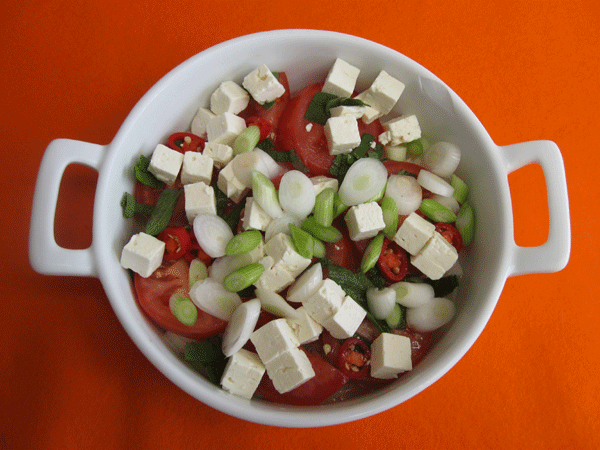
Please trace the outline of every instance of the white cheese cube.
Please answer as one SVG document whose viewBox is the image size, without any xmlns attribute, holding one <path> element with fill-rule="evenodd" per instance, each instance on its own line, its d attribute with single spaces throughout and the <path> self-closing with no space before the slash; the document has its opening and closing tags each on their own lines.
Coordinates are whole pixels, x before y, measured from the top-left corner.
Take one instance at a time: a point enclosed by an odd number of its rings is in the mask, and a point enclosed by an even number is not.
<svg viewBox="0 0 600 450">
<path fill-rule="evenodd" d="M 244 78 L 242 85 L 252 96 L 258 103 L 262 104 L 273 101 L 285 93 L 285 88 L 274 75 L 265 64 L 262 64 Z"/>
<path fill-rule="evenodd" d="M 458 254 L 454 246 L 450 243 L 438 232 L 435 232 L 419 253 L 411 257 L 411 263 L 432 280 L 440 279 L 454 264 L 458 258 Z"/>
<path fill-rule="evenodd" d="M 212 158 L 201 153 L 192 151 L 184 152 L 183 162 L 181 172 L 181 181 L 183 185 L 199 182 L 201 181 L 207 184 L 210 184 L 213 171 L 213 162 Z"/>
<path fill-rule="evenodd" d="M 354 299 L 349 296 L 346 296 L 343 301 L 341 306 L 337 312 L 322 324 L 330 333 L 334 337 L 338 339 L 346 339 L 352 337 L 361 324 L 367 314 L 366 310 L 357 303 Z"/>
<path fill-rule="evenodd" d="M 351 97 L 353 93 L 360 70 L 352 65 L 341 59 L 337 58 L 329 71 L 323 86 L 322 91 L 328 93 L 336 95 L 339 97 Z"/>
<path fill-rule="evenodd" d="M 349 116 L 353 116 L 358 119 L 362 118 L 365 113 L 366 106 L 357 106 L 359 105 L 352 106 L 348 106 L 342 105 L 329 109 L 330 117 Z"/>
<path fill-rule="evenodd" d="M 326 176 L 322 175 L 320 176 L 315 176 L 310 178 L 310 182 L 311 181 L 315 188 L 315 196 L 319 195 L 324 189 L 328 188 L 332 188 L 337 193 L 339 186 L 339 182 L 337 178 L 333 178 Z"/>
<path fill-rule="evenodd" d="M 213 113 L 217 115 L 226 112 L 237 114 L 245 109 L 248 105 L 250 98 L 247 91 L 231 80 L 222 82 L 216 90 L 212 94 L 210 98 L 210 108 Z"/>
<path fill-rule="evenodd" d="M 383 124 L 384 132 L 379 135 L 379 140 L 382 145 L 391 145 L 395 146 L 413 141 L 421 137 L 421 129 L 417 117 L 414 115 L 404 115 L 391 120 Z"/>
<path fill-rule="evenodd" d="M 266 364 L 278 356 L 292 349 L 297 348 L 300 344 L 295 334 L 285 318 L 280 318 L 269 322 L 253 332 L 250 337 L 251 342 L 253 343 L 262 362 Z"/>
<path fill-rule="evenodd" d="M 303 302 L 303 306 L 309 315 L 318 323 L 322 325 L 331 317 L 338 312 L 346 295 L 343 289 L 333 280 L 326 278 L 321 283 L 319 288 Z"/>
<path fill-rule="evenodd" d="M 214 166 L 220 169 L 227 165 L 233 158 L 233 149 L 228 145 L 222 144 L 215 142 L 206 142 L 202 154 L 212 158 Z"/>
<path fill-rule="evenodd" d="M 154 175 L 159 180 L 169 185 L 174 183 L 180 171 L 183 161 L 183 154 L 162 144 L 158 144 L 153 153 L 149 164 L 148 171 Z"/>
<path fill-rule="evenodd" d="M 294 332 L 301 345 L 312 342 L 318 339 L 323 330 L 322 326 L 309 316 L 305 308 L 302 306 L 296 309 L 299 317 L 291 317 L 287 318 L 288 323 Z"/>
<path fill-rule="evenodd" d="M 202 182 L 195 183 L 184 185 L 185 207 L 186 215 L 190 224 L 192 224 L 195 217 L 200 214 L 216 214 L 216 199 L 213 187 Z"/>
<path fill-rule="evenodd" d="M 291 237 L 287 234 L 282 232 L 277 234 L 267 241 L 265 245 L 265 250 L 266 254 L 272 257 L 275 265 L 279 265 L 292 275 L 294 278 L 300 275 L 311 263 L 311 259 L 306 258 L 297 253 L 294 247 Z"/>
<path fill-rule="evenodd" d="M 207 137 L 206 136 L 206 130 L 208 122 L 216 116 L 213 112 L 206 108 L 200 107 L 197 112 L 191 124 L 191 133 L 203 138 Z"/>
<path fill-rule="evenodd" d="M 433 235 L 435 230 L 435 225 L 414 212 L 409 214 L 398 229 L 394 237 L 394 241 L 411 255 L 415 255 L 420 251 Z"/>
<path fill-rule="evenodd" d="M 217 115 L 207 123 L 207 140 L 210 142 L 214 142 L 228 145 L 233 142 L 238 135 L 247 127 L 244 119 L 238 116 L 228 112 L 226 112 Z"/>
<path fill-rule="evenodd" d="M 217 186 L 226 196 L 236 203 L 239 203 L 244 196 L 250 191 L 235 175 L 233 171 L 233 165 L 231 161 L 222 169 L 219 172 L 217 180 Z"/>
<path fill-rule="evenodd" d="M 281 263 L 276 264 L 273 257 L 267 255 L 260 259 L 258 262 L 262 264 L 265 268 L 265 270 L 259 279 L 254 284 L 255 287 L 272 291 L 278 293 L 293 283 L 295 279 L 285 268 Z"/>
<path fill-rule="evenodd" d="M 370 106 L 365 106 L 364 113 L 362 119 L 364 123 L 369 124 L 383 115 L 380 111 Z M 367 98 L 366 93 L 362 93 L 355 97 L 356 98 L 364 101 L 368 105 L 366 98 Z"/>
<path fill-rule="evenodd" d="M 244 349 L 241 349 L 230 357 L 227 363 L 221 379 L 221 385 L 223 389 L 233 394 L 249 399 L 253 396 L 266 370 L 264 365 L 256 354 Z"/>
<path fill-rule="evenodd" d="M 165 243 L 153 236 L 141 232 L 132 236 L 127 244 L 123 248 L 120 261 L 121 266 L 126 269 L 130 269 L 137 273 L 144 278 L 148 277 L 161 265 L 165 248 Z"/>
<path fill-rule="evenodd" d="M 330 155 L 336 155 L 350 152 L 360 144 L 361 138 L 356 117 L 348 115 L 335 117 L 330 117 L 327 121 L 324 128 L 325 134 L 327 141 Z"/>
<path fill-rule="evenodd" d="M 403 336 L 390 333 L 383 333 L 375 339 L 371 345 L 371 375 L 375 378 L 386 379 L 397 378 L 398 374 L 407 371 L 412 370 L 412 364 L 411 353 L 412 351 L 410 338 Z"/>
<path fill-rule="evenodd" d="M 370 202 L 353 206 L 349 209 L 344 218 L 346 223 L 351 240 L 356 241 L 370 238 L 375 236 L 385 228 L 385 224 L 381 208 L 377 202 Z"/>
<path fill-rule="evenodd" d="M 257 230 L 265 231 L 272 219 L 270 215 L 264 211 L 260 204 L 251 197 L 247 197 L 245 203 L 244 216 L 242 222 L 242 226 L 244 230 L 254 229 Z"/>
<path fill-rule="evenodd" d="M 400 97 L 405 87 L 403 83 L 391 76 L 382 69 L 369 88 L 355 97 L 363 101 L 380 115 L 384 115 L 389 113 L 395 105 Z M 368 114 L 375 114 L 367 108 Z"/>
<path fill-rule="evenodd" d="M 267 374 L 271 379 L 276 390 L 280 393 L 286 393 L 299 386 L 308 380 L 314 377 L 315 373 L 311 363 L 306 354 L 303 350 L 296 348 L 281 354 L 269 362 L 265 363 Z"/>
</svg>

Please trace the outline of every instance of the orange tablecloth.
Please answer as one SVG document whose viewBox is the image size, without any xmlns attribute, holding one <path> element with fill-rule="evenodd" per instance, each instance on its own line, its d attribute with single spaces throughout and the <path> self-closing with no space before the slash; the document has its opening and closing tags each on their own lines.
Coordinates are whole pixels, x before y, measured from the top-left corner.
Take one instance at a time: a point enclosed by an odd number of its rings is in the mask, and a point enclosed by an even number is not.
<svg viewBox="0 0 600 450">
<path fill-rule="evenodd" d="M 598 112 L 600 108 L 600 8 L 596 0 L 542 1 L 362 2 L 116 1 L 34 0 L 27 2 L 4 2 L 0 16 L 0 90 L 3 149 L 0 170 L 2 299 L 0 303 L 0 449 L 260 448 L 265 449 L 325 448 L 329 449 L 390 448 L 499 448 L 600 449 L 599 368 L 598 238 L 596 208 L 598 185 Z M 467 355 L 436 384 L 400 406 L 359 422 L 318 429 L 283 429 L 252 424 L 221 414 L 183 393 L 148 362 L 123 331 L 97 279 L 41 276 L 30 268 L 27 253 L 29 221 L 35 179 L 44 150 L 53 138 L 68 138 L 102 144 L 109 143 L 134 104 L 167 71 L 194 54 L 224 40 L 252 32 L 279 28 L 319 28 L 355 34 L 394 48 L 422 64 L 446 82 L 468 103 L 498 145 L 541 139 L 556 141 L 565 161 L 572 213 L 572 254 L 567 268 L 559 273 L 510 277 L 487 328 Z M 86 247 L 91 240 L 91 212 L 96 174 L 74 166 L 67 171 L 58 208 L 56 240 L 64 246 Z M 547 235 L 547 212 L 543 175 L 533 166 L 509 175 L 514 202 L 516 243 L 539 246 Z"/>
</svg>

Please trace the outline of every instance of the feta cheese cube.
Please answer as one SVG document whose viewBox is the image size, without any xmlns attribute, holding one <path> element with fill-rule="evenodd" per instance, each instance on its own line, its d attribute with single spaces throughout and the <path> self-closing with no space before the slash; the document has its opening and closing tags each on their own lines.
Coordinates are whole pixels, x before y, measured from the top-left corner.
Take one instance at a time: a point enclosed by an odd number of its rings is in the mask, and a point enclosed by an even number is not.
<svg viewBox="0 0 600 450">
<path fill-rule="evenodd" d="M 285 88 L 273 74 L 265 64 L 262 64 L 244 78 L 242 85 L 252 96 L 258 103 L 262 104 L 273 101 L 285 93 Z"/>
<path fill-rule="evenodd" d="M 126 269 L 130 269 L 137 273 L 144 278 L 148 277 L 161 265 L 165 248 L 165 243 L 153 236 L 141 232 L 132 236 L 127 244 L 123 248 L 120 260 L 120 265 Z"/>
<path fill-rule="evenodd" d="M 342 105 L 330 109 L 329 111 L 331 117 L 347 116 L 353 116 L 358 119 L 362 118 L 365 113 L 366 106 L 348 106 Z"/>
<path fill-rule="evenodd" d="M 300 344 L 295 334 L 285 318 L 281 318 L 272 320 L 253 332 L 250 337 L 251 342 L 253 343 L 260 358 L 263 363 L 267 364 L 278 356 L 293 349 L 297 348 Z"/>
<path fill-rule="evenodd" d="M 184 154 L 181 172 L 181 181 L 183 185 L 199 182 L 201 181 L 207 184 L 210 184 L 213 171 L 213 162 L 212 158 L 201 153 L 192 151 L 186 151 Z"/>
<path fill-rule="evenodd" d="M 154 175 L 158 179 L 169 185 L 174 183 L 180 171 L 183 161 L 183 154 L 162 144 L 158 144 L 153 153 L 149 164 L 148 171 Z"/>
<path fill-rule="evenodd" d="M 386 122 L 383 124 L 384 132 L 379 135 L 379 140 L 382 145 L 390 145 L 395 146 L 413 141 L 421 137 L 421 129 L 417 117 L 414 115 L 404 115 Z"/>
<path fill-rule="evenodd" d="M 228 145 L 233 142 L 238 135 L 247 127 L 244 119 L 229 112 L 225 112 L 217 115 L 207 123 L 207 140 L 210 142 L 214 142 Z"/>
<path fill-rule="evenodd" d="M 222 144 L 215 142 L 206 142 L 202 154 L 212 158 L 214 166 L 220 169 L 227 165 L 233 158 L 233 149 L 228 145 Z"/>
<path fill-rule="evenodd" d="M 324 328 L 309 316 L 305 308 L 302 306 L 296 309 L 298 316 L 296 317 L 291 317 L 287 318 L 288 323 L 294 332 L 301 345 L 312 342 L 318 339 Z"/>
<path fill-rule="evenodd" d="M 213 112 L 206 108 L 200 107 L 197 112 L 191 124 L 191 133 L 203 138 L 207 137 L 206 136 L 206 130 L 208 122 L 216 116 Z"/>
<path fill-rule="evenodd" d="M 299 386 L 316 375 L 314 370 L 305 352 L 298 348 L 296 348 L 281 354 L 269 362 L 265 363 L 267 374 L 271 379 L 276 390 L 280 393 L 286 393 Z"/>
<path fill-rule="evenodd" d="M 244 349 L 241 349 L 230 357 L 226 365 L 221 380 L 221 385 L 223 389 L 233 394 L 249 399 L 253 396 L 266 370 L 264 365 L 256 354 Z"/>
<path fill-rule="evenodd" d="M 327 121 L 324 128 L 326 138 L 328 143 L 329 153 L 332 155 L 336 155 L 350 152 L 360 144 L 361 138 L 356 117 L 349 115 L 334 117 L 330 117 Z"/>
<path fill-rule="evenodd" d="M 349 209 L 344 218 L 346 223 L 351 240 L 356 241 L 371 238 L 375 236 L 385 228 L 385 224 L 382 211 L 380 205 L 376 202 L 370 202 L 353 206 Z"/>
<path fill-rule="evenodd" d="M 343 300 L 342 304 L 339 309 L 335 314 L 325 321 L 323 325 L 330 333 L 334 337 L 338 339 L 346 339 L 352 337 L 361 324 L 367 314 L 366 310 L 357 303 L 354 299 L 347 295 Z"/>
<path fill-rule="evenodd" d="M 370 111 L 368 107 L 365 113 L 368 113 L 371 121 L 378 117 L 389 113 L 395 105 L 400 97 L 405 87 L 403 83 L 391 76 L 382 69 L 369 88 L 355 97 L 366 103 L 374 111 Z"/>
<path fill-rule="evenodd" d="M 216 199 L 213 187 L 208 185 L 205 183 L 200 181 L 200 182 L 184 185 L 185 207 L 186 215 L 190 224 L 192 224 L 195 217 L 200 214 L 216 214 Z"/>
<path fill-rule="evenodd" d="M 254 283 L 254 287 L 261 288 L 275 292 L 279 292 L 292 284 L 295 279 L 285 268 L 281 263 L 276 264 L 272 256 L 267 255 L 260 259 L 258 262 L 262 264 L 265 268 L 265 270 L 259 279 Z"/>
<path fill-rule="evenodd" d="M 217 186 L 226 196 L 236 203 L 239 203 L 244 196 L 250 191 L 235 175 L 233 171 L 233 165 L 231 161 L 222 169 L 219 172 L 217 180 Z"/>
<path fill-rule="evenodd" d="M 213 113 L 217 115 L 226 112 L 237 114 L 245 109 L 248 105 L 250 98 L 247 91 L 245 90 L 236 83 L 229 80 L 221 83 L 217 89 L 212 94 L 210 98 L 210 108 Z"/>
<path fill-rule="evenodd" d="M 411 255 L 415 255 L 420 251 L 433 235 L 435 231 L 435 225 L 414 212 L 409 214 L 398 229 L 394 237 L 394 241 Z"/>
<path fill-rule="evenodd" d="M 388 333 L 383 333 L 375 339 L 371 345 L 371 375 L 375 378 L 386 379 L 397 378 L 397 374 L 407 371 L 412 370 L 411 347 L 411 341 L 409 337 Z"/>
<path fill-rule="evenodd" d="M 247 197 L 245 203 L 244 216 L 242 222 L 242 226 L 244 230 L 254 229 L 258 230 L 265 231 L 272 219 L 270 215 L 264 211 L 260 204 L 251 197 Z"/>
<path fill-rule="evenodd" d="M 454 265 L 458 258 L 458 254 L 454 246 L 447 241 L 441 234 L 436 231 L 419 253 L 411 257 L 411 263 L 427 276 L 433 280 L 439 279 Z"/>
<path fill-rule="evenodd" d="M 352 65 L 341 59 L 337 58 L 329 71 L 323 86 L 322 91 L 328 93 L 336 95 L 339 97 L 351 97 L 353 93 L 360 70 Z"/>
<path fill-rule="evenodd" d="M 326 176 L 322 175 L 320 176 L 315 176 L 310 178 L 310 182 L 311 181 L 315 188 L 315 196 L 319 195 L 324 189 L 328 188 L 332 188 L 336 193 L 339 187 L 339 183 L 337 178 L 333 178 Z"/>
<path fill-rule="evenodd" d="M 295 250 L 291 237 L 287 234 L 282 232 L 277 234 L 268 240 L 265 245 L 265 252 L 274 259 L 274 264 L 279 265 L 292 275 L 294 278 L 300 275 L 311 263 L 311 259 L 303 257 Z"/>
<path fill-rule="evenodd" d="M 338 312 L 346 295 L 343 289 L 333 280 L 327 278 L 322 281 L 317 291 L 310 296 L 303 302 L 303 306 L 309 315 L 318 323 L 322 325 L 331 317 Z"/>
</svg>

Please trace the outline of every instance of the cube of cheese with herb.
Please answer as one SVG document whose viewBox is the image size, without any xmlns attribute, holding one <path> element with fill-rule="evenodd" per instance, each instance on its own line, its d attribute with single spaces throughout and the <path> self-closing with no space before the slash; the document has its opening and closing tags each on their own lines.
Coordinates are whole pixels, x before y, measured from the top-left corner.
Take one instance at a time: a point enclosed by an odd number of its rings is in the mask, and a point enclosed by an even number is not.
<svg viewBox="0 0 600 450">
<path fill-rule="evenodd" d="M 288 392 L 304 383 L 315 376 L 315 372 L 305 352 L 298 348 L 294 348 L 279 355 L 265 364 L 267 374 L 271 379 L 276 390 L 282 394 Z"/>
<path fill-rule="evenodd" d="M 338 311 L 326 321 L 323 325 L 330 333 L 334 337 L 338 339 L 346 339 L 352 337 L 361 324 L 367 313 L 365 309 L 358 304 L 354 299 L 346 295 Z"/>
<path fill-rule="evenodd" d="M 212 112 L 217 115 L 227 112 L 233 114 L 237 114 L 245 109 L 248 105 L 250 97 L 247 91 L 245 90 L 235 82 L 229 80 L 221 83 L 217 89 L 212 94 L 210 98 L 210 107 Z"/>
<path fill-rule="evenodd" d="M 321 192 L 327 188 L 332 188 L 337 193 L 339 186 L 339 182 L 337 178 L 328 177 L 328 176 L 321 175 L 319 176 L 315 176 L 310 178 L 310 182 L 311 181 L 315 188 L 315 196 L 319 195 Z"/>
<path fill-rule="evenodd" d="M 149 164 L 148 171 L 154 175 L 159 180 L 169 185 L 173 184 L 176 180 L 183 163 L 183 154 L 162 144 L 158 144 L 153 153 Z"/>
<path fill-rule="evenodd" d="M 181 181 L 183 185 L 199 182 L 201 181 L 209 185 L 212 178 L 213 168 L 213 162 L 212 158 L 201 153 L 193 151 L 186 151 L 184 154 L 181 172 Z"/>
<path fill-rule="evenodd" d="M 288 323 L 297 337 L 301 345 L 315 341 L 322 334 L 323 327 L 310 317 L 303 305 L 302 306 L 296 309 L 298 316 L 296 317 L 291 317 L 287 318 Z"/>
<path fill-rule="evenodd" d="M 346 295 L 343 289 L 333 280 L 326 278 L 320 284 L 319 288 L 303 302 L 303 306 L 311 318 L 312 318 L 319 324 L 324 325 L 330 317 L 337 313 L 342 305 L 343 300 Z"/>
<path fill-rule="evenodd" d="M 226 112 L 217 115 L 207 123 L 207 141 L 212 142 L 219 143 L 228 145 L 232 143 L 239 134 L 246 128 L 246 124 L 243 118 L 228 112 Z"/>
<path fill-rule="evenodd" d="M 213 165 L 220 169 L 227 165 L 233 158 L 233 149 L 228 145 L 222 144 L 215 142 L 206 142 L 203 150 L 202 154 L 213 159 Z"/>
<path fill-rule="evenodd" d="M 216 199 L 213 187 L 202 182 L 195 183 L 184 185 L 185 207 L 186 215 L 191 225 L 195 217 L 200 214 L 216 214 Z"/>
<path fill-rule="evenodd" d="M 261 360 L 265 365 L 278 356 L 292 349 L 297 348 L 300 344 L 295 334 L 285 318 L 281 318 L 272 320 L 256 330 L 251 334 L 250 339 L 254 345 Z"/>
<path fill-rule="evenodd" d="M 433 235 L 435 231 L 435 225 L 414 212 L 408 215 L 398 229 L 394 237 L 394 241 L 411 255 L 416 255 L 425 245 Z"/>
<path fill-rule="evenodd" d="M 245 203 L 244 216 L 242 222 L 242 226 L 244 230 L 254 229 L 257 230 L 265 231 L 272 219 L 270 215 L 264 211 L 260 204 L 251 197 L 247 197 Z"/>
<path fill-rule="evenodd" d="M 413 141 L 421 137 L 421 129 L 416 115 L 404 115 L 383 123 L 384 132 L 379 135 L 379 140 L 382 145 L 390 145 L 395 146 Z"/>
<path fill-rule="evenodd" d="M 346 106 L 348 105 L 342 105 L 329 109 L 330 117 L 349 116 L 353 116 L 358 119 L 362 118 L 365 113 L 366 106 L 362 105 Z"/>
<path fill-rule="evenodd" d="M 392 333 L 383 333 L 375 339 L 371 345 L 371 375 L 375 378 L 386 379 L 397 378 L 398 374 L 403 372 L 412 370 L 412 361 L 411 356 L 412 348 L 410 338 Z"/>
<path fill-rule="evenodd" d="M 130 269 L 137 273 L 144 278 L 148 277 L 161 265 L 165 248 L 165 243 L 153 236 L 142 232 L 133 235 L 123 249 L 120 260 L 120 265 L 126 269 Z"/>
<path fill-rule="evenodd" d="M 330 117 L 327 121 L 324 128 L 330 155 L 336 155 L 350 152 L 360 144 L 361 138 L 356 117 L 349 115 L 344 116 Z"/>
<path fill-rule="evenodd" d="M 369 106 L 366 111 L 369 115 L 367 124 L 381 116 L 389 113 L 396 104 L 405 88 L 404 84 L 395 78 L 388 74 L 385 70 L 381 70 L 369 88 L 355 97 L 361 100 Z"/>
<path fill-rule="evenodd" d="M 222 169 L 219 172 L 217 180 L 217 186 L 226 196 L 236 203 L 239 203 L 244 196 L 250 191 L 235 175 L 233 171 L 233 165 L 231 161 Z"/>
<path fill-rule="evenodd" d="M 276 100 L 278 98 L 285 93 L 285 88 L 265 64 L 263 64 L 248 74 L 244 79 L 242 85 L 258 103 L 262 104 Z"/>
<path fill-rule="evenodd" d="M 352 206 L 347 212 L 344 219 L 347 225 L 349 235 L 351 240 L 356 241 L 362 240 L 374 237 L 385 228 L 385 224 L 381 207 L 377 202 L 370 202 Z"/>
<path fill-rule="evenodd" d="M 206 108 L 200 107 L 197 112 L 192 121 L 191 126 L 191 133 L 206 139 L 207 131 L 206 132 L 208 122 L 216 116 L 213 112 Z"/>
<path fill-rule="evenodd" d="M 333 94 L 339 97 L 351 97 L 353 93 L 358 77 L 360 73 L 360 69 L 337 57 L 334 63 L 329 71 L 323 86 L 322 92 Z"/>
<path fill-rule="evenodd" d="M 241 349 L 230 357 L 227 363 L 221 379 L 221 385 L 223 389 L 233 394 L 249 399 L 253 396 L 266 370 L 258 355 L 245 349 Z"/>
<path fill-rule="evenodd" d="M 436 231 L 422 249 L 415 255 L 411 257 L 411 263 L 428 277 L 433 280 L 439 279 L 454 265 L 458 258 L 458 253 L 453 245 L 444 238 L 441 234 Z"/>
</svg>

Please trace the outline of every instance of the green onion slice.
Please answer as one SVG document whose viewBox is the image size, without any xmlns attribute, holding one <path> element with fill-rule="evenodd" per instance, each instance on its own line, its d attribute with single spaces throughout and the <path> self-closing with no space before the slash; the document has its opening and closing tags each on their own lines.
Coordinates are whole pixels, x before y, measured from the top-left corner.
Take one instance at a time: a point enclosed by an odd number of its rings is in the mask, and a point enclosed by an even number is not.
<svg viewBox="0 0 600 450">
<path fill-rule="evenodd" d="M 471 204 L 467 202 L 462 205 L 457 215 L 455 225 L 457 229 L 460 233 L 463 240 L 463 245 L 467 245 L 471 243 L 473 239 L 475 232 L 475 213 Z"/>
<path fill-rule="evenodd" d="M 398 229 L 399 215 L 398 207 L 396 202 L 393 198 L 389 197 L 384 197 L 381 203 L 381 207 L 384 221 L 385 225 L 383 232 L 386 237 L 391 240 L 393 239 Z"/>
<path fill-rule="evenodd" d="M 225 248 L 225 255 L 236 255 L 244 253 L 251 251 L 259 245 L 262 240 L 262 233 L 258 230 L 247 230 L 236 235 L 230 239 Z"/>
<path fill-rule="evenodd" d="M 363 255 L 361 262 L 361 270 L 364 274 L 375 266 L 380 256 L 383 245 L 385 235 L 382 233 L 380 233 L 372 239 L 367 246 Z"/>
<path fill-rule="evenodd" d="M 333 221 L 334 209 L 334 200 L 335 192 L 333 188 L 326 188 L 321 192 L 317 195 L 315 203 L 314 212 L 314 216 L 316 221 L 319 225 L 326 226 L 331 226 Z"/>
<path fill-rule="evenodd" d="M 424 215 L 430 219 L 435 222 L 439 222 L 450 223 L 455 221 L 457 217 L 455 213 L 435 200 L 429 198 L 427 199 L 423 199 L 421 203 L 420 208 Z"/>
<path fill-rule="evenodd" d="M 252 263 L 235 270 L 226 276 L 223 281 L 223 285 L 228 292 L 238 292 L 249 287 L 259 279 L 265 271 L 265 267 L 259 263 Z"/>
</svg>

